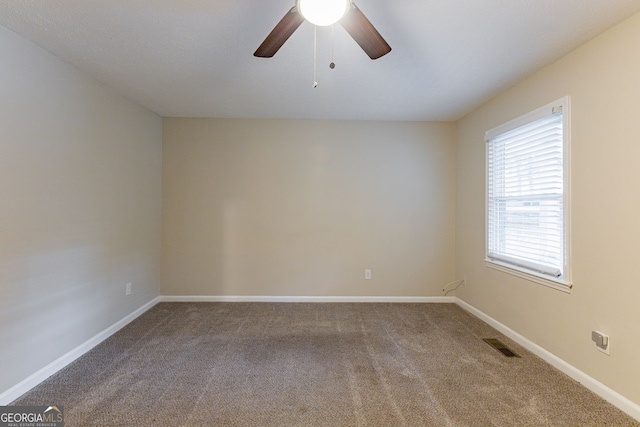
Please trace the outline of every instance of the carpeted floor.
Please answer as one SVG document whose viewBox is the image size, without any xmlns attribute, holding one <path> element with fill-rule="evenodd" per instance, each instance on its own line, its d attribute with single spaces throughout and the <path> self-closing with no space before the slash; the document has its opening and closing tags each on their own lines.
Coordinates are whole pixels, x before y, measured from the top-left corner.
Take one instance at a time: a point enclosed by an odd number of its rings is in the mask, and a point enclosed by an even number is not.
<svg viewBox="0 0 640 427">
<path fill-rule="evenodd" d="M 16 401 L 12 405 L 64 405 L 66 427 L 81 426 L 640 426 L 636 421 L 453 304 L 365 304 L 229 303 L 160 303 L 99 346 Z M 481 339 L 498 338 L 522 358 L 507 358 Z"/>
</svg>

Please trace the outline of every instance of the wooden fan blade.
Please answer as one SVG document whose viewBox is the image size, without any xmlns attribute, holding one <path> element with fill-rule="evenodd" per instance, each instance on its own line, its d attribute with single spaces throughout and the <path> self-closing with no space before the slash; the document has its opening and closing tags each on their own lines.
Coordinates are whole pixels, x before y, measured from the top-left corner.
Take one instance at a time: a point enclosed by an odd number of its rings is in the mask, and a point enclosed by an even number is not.
<svg viewBox="0 0 640 427">
<path fill-rule="evenodd" d="M 352 3 L 350 9 L 340 22 L 343 27 L 372 60 L 380 58 L 390 52 L 392 49 L 371 23 L 355 4 Z"/>
<path fill-rule="evenodd" d="M 274 28 L 255 52 L 253 56 L 268 58 L 273 57 L 282 46 L 295 31 L 304 21 L 302 15 L 298 12 L 296 7 L 293 7 L 281 20 Z"/>
</svg>

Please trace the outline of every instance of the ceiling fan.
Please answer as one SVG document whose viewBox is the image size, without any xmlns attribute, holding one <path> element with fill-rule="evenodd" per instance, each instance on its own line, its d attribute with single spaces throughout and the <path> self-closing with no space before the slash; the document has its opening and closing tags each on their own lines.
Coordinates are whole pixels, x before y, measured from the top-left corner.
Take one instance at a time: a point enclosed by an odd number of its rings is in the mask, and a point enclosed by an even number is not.
<svg viewBox="0 0 640 427">
<path fill-rule="evenodd" d="M 335 0 L 329 1 L 296 0 L 296 4 L 279 22 L 255 52 L 253 56 L 267 58 L 273 57 L 300 25 L 306 20 L 316 25 L 329 25 L 339 22 L 348 33 L 372 60 L 380 58 L 390 52 L 391 48 L 381 35 L 356 5 L 350 0 Z M 327 9 L 328 5 L 335 6 L 335 12 Z M 321 16 L 317 16 L 314 12 L 319 12 Z M 322 15 L 328 12 L 329 15 Z"/>
</svg>

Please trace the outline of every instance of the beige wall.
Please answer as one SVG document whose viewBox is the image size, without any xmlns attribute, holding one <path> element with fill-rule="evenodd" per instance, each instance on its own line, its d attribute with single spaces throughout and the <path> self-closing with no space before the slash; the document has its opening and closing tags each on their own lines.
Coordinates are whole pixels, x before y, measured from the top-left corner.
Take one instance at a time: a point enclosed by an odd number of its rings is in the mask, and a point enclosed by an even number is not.
<svg viewBox="0 0 640 427">
<path fill-rule="evenodd" d="M 404 123 L 327 121 L 176 119 L 163 120 L 163 214 L 162 295 L 251 296 L 439 296 L 443 284 L 454 280 L 454 231 L 455 145 L 453 125 L 449 123 Z M 367 267 L 373 270 L 373 280 L 364 280 L 364 271 Z"/>
<path fill-rule="evenodd" d="M 0 389 L 0 394 L 124 317 L 159 294 L 161 185 L 161 118 L 112 93 L 103 86 L 29 42 L 0 26 L 0 221 Z M 133 282 L 133 295 L 125 297 L 125 285 Z"/>
<path fill-rule="evenodd" d="M 468 115 L 458 122 L 456 262 L 457 277 L 467 276 L 467 285 L 458 292 L 459 297 L 640 405 L 640 290 L 636 276 L 640 254 L 640 165 L 640 15 L 636 15 Z M 573 293 L 567 294 L 484 267 L 485 205 L 484 134 L 487 130 L 565 95 L 571 96 L 572 215 Z M 589 334 L 596 329 L 611 335 L 611 356 L 597 352 Z"/>
</svg>

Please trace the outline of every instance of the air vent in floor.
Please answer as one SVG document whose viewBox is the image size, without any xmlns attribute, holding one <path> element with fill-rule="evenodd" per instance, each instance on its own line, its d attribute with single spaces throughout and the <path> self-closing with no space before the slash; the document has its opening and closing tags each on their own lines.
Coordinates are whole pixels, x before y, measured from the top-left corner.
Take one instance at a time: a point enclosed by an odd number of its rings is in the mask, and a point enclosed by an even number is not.
<svg viewBox="0 0 640 427">
<path fill-rule="evenodd" d="M 505 346 L 502 342 L 497 339 L 491 338 L 486 338 L 482 340 L 485 341 L 485 342 L 499 351 L 504 355 L 507 357 L 521 357 L 515 353 Z"/>
</svg>

